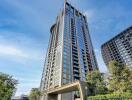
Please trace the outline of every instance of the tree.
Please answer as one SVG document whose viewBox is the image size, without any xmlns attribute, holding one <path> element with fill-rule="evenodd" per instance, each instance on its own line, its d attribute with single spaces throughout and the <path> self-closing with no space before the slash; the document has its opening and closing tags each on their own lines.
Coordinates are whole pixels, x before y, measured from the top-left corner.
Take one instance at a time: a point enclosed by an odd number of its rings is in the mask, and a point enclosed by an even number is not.
<svg viewBox="0 0 132 100">
<path fill-rule="evenodd" d="M 107 93 L 107 87 L 105 85 L 104 80 L 101 74 L 98 70 L 94 70 L 96 71 L 89 72 L 87 75 L 87 81 L 90 93 L 92 93 L 89 95 L 103 94 Z"/>
<path fill-rule="evenodd" d="M 125 92 L 132 92 L 132 70 L 130 70 L 127 66 L 116 61 L 110 61 L 109 64 L 108 68 L 109 68 L 110 75 L 109 82 L 109 90 L 112 92 L 122 93 Z"/>
<path fill-rule="evenodd" d="M 11 76 L 0 72 L 0 100 L 10 100 L 11 96 L 13 95 L 14 91 L 15 90 L 18 83 L 18 81 L 16 80 Z"/>
<path fill-rule="evenodd" d="M 37 88 L 32 88 L 32 89 L 29 96 L 29 100 L 39 100 L 39 99 L 41 95 L 41 93 L 39 89 Z"/>
</svg>

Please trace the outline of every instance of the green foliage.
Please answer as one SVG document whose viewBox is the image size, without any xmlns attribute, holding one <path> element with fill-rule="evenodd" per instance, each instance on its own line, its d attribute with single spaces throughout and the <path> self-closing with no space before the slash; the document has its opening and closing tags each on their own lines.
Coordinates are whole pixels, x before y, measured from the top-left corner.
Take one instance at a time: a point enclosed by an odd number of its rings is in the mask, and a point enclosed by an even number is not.
<svg viewBox="0 0 132 100">
<path fill-rule="evenodd" d="M 132 93 L 120 93 L 116 94 L 109 94 L 101 95 L 91 96 L 87 97 L 87 100 L 132 100 Z"/>
<path fill-rule="evenodd" d="M 132 72 L 128 67 L 123 64 L 119 63 L 115 61 L 111 61 L 109 64 L 109 68 L 108 66 L 110 74 L 109 83 L 109 90 L 112 92 L 120 93 L 127 92 L 132 92 Z"/>
<path fill-rule="evenodd" d="M 87 81 L 89 89 L 90 94 L 89 95 L 103 94 L 107 93 L 107 89 L 103 80 L 104 80 L 102 76 L 98 70 L 94 70 L 96 71 L 89 72 L 87 75 Z"/>
<path fill-rule="evenodd" d="M 39 98 L 41 94 L 41 93 L 38 88 L 33 88 L 31 91 L 29 96 L 29 100 L 39 100 Z"/>
<path fill-rule="evenodd" d="M 0 100 L 9 100 L 13 94 L 15 89 L 16 89 L 16 85 L 18 84 L 17 80 L 13 79 L 12 76 L 5 74 L 0 72 Z"/>
<path fill-rule="evenodd" d="M 91 91 L 91 96 L 86 99 L 91 100 L 132 100 L 132 70 L 129 69 L 126 65 L 119 63 L 115 61 L 111 61 L 109 64 L 109 69 L 110 75 L 108 79 L 108 90 L 110 91 L 107 91 L 107 89 L 105 85 L 104 84 L 104 80 L 102 76 L 101 75 L 98 70 L 94 71 L 90 73 L 88 73 L 87 78 L 87 80 L 90 93 Z M 112 94 L 106 94 L 108 93 L 114 93 Z M 97 96 L 92 96 L 92 95 L 96 95 Z"/>
</svg>

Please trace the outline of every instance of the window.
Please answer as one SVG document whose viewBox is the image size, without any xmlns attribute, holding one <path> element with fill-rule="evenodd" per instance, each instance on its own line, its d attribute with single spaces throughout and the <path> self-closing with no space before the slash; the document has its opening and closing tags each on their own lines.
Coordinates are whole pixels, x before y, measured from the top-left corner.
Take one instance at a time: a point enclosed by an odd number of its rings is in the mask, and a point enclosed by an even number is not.
<svg viewBox="0 0 132 100">
<path fill-rule="evenodd" d="M 75 8 L 71 7 L 71 12 L 74 13 L 74 9 Z"/>
</svg>

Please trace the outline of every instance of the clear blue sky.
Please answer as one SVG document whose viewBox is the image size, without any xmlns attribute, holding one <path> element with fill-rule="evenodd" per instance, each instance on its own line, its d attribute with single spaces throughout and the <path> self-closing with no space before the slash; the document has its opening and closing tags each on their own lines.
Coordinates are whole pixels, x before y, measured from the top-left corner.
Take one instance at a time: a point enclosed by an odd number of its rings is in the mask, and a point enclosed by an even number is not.
<svg viewBox="0 0 132 100">
<path fill-rule="evenodd" d="M 49 33 L 50 27 L 54 22 L 56 17 L 60 10 L 63 6 L 63 0 L 0 0 L 0 72 L 7 73 L 14 76 L 14 78 L 18 79 L 19 81 L 18 89 L 16 95 L 27 94 L 31 88 L 35 87 L 39 87 L 42 71 L 44 63 L 45 55 L 48 43 L 50 32 Z M 87 15 L 90 33 L 95 51 L 96 52 L 96 56 L 101 72 L 106 72 L 107 70 L 101 56 L 100 49 L 101 44 L 108 40 L 132 24 L 132 0 L 70 0 L 70 2 Z"/>
</svg>

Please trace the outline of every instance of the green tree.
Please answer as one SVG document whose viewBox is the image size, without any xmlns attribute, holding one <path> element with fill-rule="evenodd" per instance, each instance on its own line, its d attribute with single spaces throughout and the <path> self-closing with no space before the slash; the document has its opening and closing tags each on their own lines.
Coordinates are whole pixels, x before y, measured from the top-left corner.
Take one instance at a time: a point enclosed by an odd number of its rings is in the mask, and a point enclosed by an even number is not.
<svg viewBox="0 0 132 100">
<path fill-rule="evenodd" d="M 109 83 L 109 90 L 112 92 L 122 93 L 125 92 L 132 92 L 132 70 L 129 69 L 126 65 L 119 63 L 115 61 L 110 61 L 109 64 L 109 68 L 108 66 L 110 74 Z"/>
<path fill-rule="evenodd" d="M 108 90 L 106 86 L 105 85 L 103 77 L 99 71 L 97 70 L 90 72 L 87 74 L 87 81 L 90 93 L 90 95 L 103 94 L 107 93 L 107 89 Z"/>
<path fill-rule="evenodd" d="M 0 72 L 0 100 L 10 100 L 10 99 L 14 92 L 15 89 L 16 91 L 16 87 L 18 83 L 18 81 L 12 78 L 14 77 L 11 76 Z"/>
<path fill-rule="evenodd" d="M 41 93 L 39 89 L 37 88 L 32 88 L 32 89 L 29 96 L 29 100 L 39 100 L 39 99 L 41 95 Z"/>
</svg>

